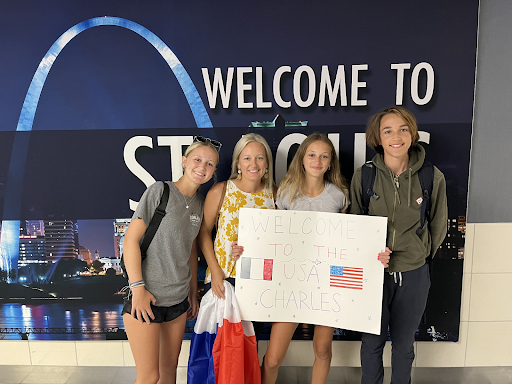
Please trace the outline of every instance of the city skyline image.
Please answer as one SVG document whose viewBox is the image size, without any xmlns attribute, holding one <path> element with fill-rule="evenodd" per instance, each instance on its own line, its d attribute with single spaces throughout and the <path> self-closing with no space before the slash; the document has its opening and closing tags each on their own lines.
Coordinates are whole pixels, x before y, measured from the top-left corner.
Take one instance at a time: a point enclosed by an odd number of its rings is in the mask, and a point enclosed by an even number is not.
<svg viewBox="0 0 512 384">
<path fill-rule="evenodd" d="M 19 247 L 18 253 L 11 258 L 11 269 L 6 268 L 7 263 L 3 262 L 0 270 L 5 273 L 11 270 L 16 270 L 12 262 L 17 259 L 17 269 L 35 264 L 54 264 L 63 259 L 73 259 L 84 260 L 89 263 L 95 260 L 120 258 L 122 250 L 122 237 L 131 219 L 102 219 L 98 220 L 29 220 L 20 222 Z M 4 280 L 15 282 L 16 278 L 9 277 Z M 26 276 L 21 282 L 27 282 Z M 91 253 L 88 257 L 83 256 Z M 121 233 L 115 231 L 120 229 Z M 2 229 L 0 226 L 0 234 Z"/>
</svg>

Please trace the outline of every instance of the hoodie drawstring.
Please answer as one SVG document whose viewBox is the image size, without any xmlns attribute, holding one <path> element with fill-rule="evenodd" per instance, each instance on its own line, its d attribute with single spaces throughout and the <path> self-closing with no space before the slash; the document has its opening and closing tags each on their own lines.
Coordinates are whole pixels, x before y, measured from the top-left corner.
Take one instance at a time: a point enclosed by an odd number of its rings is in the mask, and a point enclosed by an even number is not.
<svg viewBox="0 0 512 384">
<path fill-rule="evenodd" d="M 399 187 L 398 176 L 395 176 L 391 170 L 389 170 L 390 177 L 397 197 L 398 203 L 401 204 L 399 195 L 397 187 L 398 188 Z M 412 186 L 411 184 L 412 168 L 408 168 L 408 207 L 410 207 L 411 197 L 411 192 Z"/>
<path fill-rule="evenodd" d="M 397 284 L 397 275 L 398 273 L 398 277 L 399 283 L 398 281 L 399 286 L 402 286 L 402 276 L 401 272 L 390 272 L 388 273 L 394 277 L 394 283 Z"/>
<path fill-rule="evenodd" d="M 397 187 L 398 181 L 398 176 L 395 177 L 395 176 L 391 170 L 389 170 L 389 173 L 395 193 L 395 196 L 397 196 L 398 201 L 399 205 L 400 203 L 401 205 L 399 195 Z"/>
</svg>

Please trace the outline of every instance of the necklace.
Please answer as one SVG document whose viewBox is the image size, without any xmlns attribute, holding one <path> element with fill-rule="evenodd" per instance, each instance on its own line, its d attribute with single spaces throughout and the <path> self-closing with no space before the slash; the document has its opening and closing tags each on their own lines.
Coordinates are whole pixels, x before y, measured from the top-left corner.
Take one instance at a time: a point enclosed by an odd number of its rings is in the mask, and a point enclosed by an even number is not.
<svg viewBox="0 0 512 384">
<path fill-rule="evenodd" d="M 319 195 L 318 196 L 312 197 L 308 197 L 306 196 L 308 203 L 308 207 L 311 206 L 311 205 Z"/>
<path fill-rule="evenodd" d="M 308 202 L 308 207 L 310 207 L 313 202 L 321 195 L 322 195 L 325 189 L 325 183 L 324 186 L 321 192 L 317 195 L 313 197 L 306 196 L 304 193 L 304 197 L 306 197 L 306 198 Z"/>
<path fill-rule="evenodd" d="M 182 195 L 184 199 L 186 207 L 186 209 L 188 209 L 191 203 L 194 199 L 195 197 L 195 193 L 187 203 L 187 200 L 185 195 Z"/>
</svg>

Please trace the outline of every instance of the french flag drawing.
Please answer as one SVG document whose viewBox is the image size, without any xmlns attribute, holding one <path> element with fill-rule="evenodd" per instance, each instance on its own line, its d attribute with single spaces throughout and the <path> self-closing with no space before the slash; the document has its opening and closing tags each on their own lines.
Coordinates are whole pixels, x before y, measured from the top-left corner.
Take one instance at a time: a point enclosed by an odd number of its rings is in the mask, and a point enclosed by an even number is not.
<svg viewBox="0 0 512 384">
<path fill-rule="evenodd" d="M 330 286 L 335 287 L 352 289 L 363 290 L 363 268 L 340 266 L 330 265 Z"/>
<path fill-rule="evenodd" d="M 244 279 L 259 280 L 265 280 L 270 281 L 272 280 L 273 264 L 273 259 L 254 258 L 242 257 L 241 260 L 241 265 L 240 278 Z"/>
<path fill-rule="evenodd" d="M 210 289 L 203 297 L 191 342 L 188 366 L 187 379 L 187 384 L 259 384 L 261 380 L 259 362 L 256 345 L 256 339 L 253 326 L 250 321 L 242 321 L 236 300 L 234 287 L 228 282 L 224 280 L 225 292 L 225 300 L 217 298 Z"/>
</svg>

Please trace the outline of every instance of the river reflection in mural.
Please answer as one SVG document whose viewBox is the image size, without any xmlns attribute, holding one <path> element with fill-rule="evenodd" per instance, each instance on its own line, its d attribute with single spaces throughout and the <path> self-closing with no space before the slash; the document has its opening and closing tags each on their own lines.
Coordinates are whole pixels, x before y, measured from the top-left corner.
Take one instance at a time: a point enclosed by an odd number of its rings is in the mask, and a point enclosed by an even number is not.
<svg viewBox="0 0 512 384">
<path fill-rule="evenodd" d="M 0 304 L 0 330 L 5 332 L 9 329 L 10 333 L 0 333 L 0 338 L 7 340 L 20 340 L 20 334 L 9 328 L 31 328 L 46 329 L 50 332 L 57 329 L 68 329 L 66 330 L 93 332 L 101 329 L 124 328 L 121 313 L 122 305 L 113 303 L 107 304 L 90 304 L 74 302 L 55 303 L 40 305 L 30 305 L 15 303 Z M 105 333 L 83 333 L 28 333 L 28 340 L 103 340 L 107 337 Z M 185 339 L 190 339 L 194 323 L 187 320 Z"/>
</svg>

